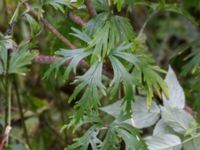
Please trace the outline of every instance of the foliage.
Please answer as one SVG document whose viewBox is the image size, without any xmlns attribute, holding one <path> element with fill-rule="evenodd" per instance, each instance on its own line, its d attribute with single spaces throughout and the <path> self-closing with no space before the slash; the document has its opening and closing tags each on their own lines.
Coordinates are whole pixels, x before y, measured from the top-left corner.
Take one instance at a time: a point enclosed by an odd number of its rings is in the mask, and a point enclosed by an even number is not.
<svg viewBox="0 0 200 150">
<path fill-rule="evenodd" d="M 179 95 L 182 94 L 181 87 L 178 82 L 174 82 L 173 87 L 173 91 L 171 90 L 169 94 L 169 98 L 175 97 L 172 99 L 168 99 L 168 103 L 164 103 L 164 106 L 158 106 L 155 102 L 152 106 L 150 112 L 143 110 L 146 106 L 140 107 L 145 104 L 144 97 L 138 97 L 136 101 L 132 104 L 133 108 L 133 112 L 132 117 L 128 123 L 139 129 L 149 127 L 155 124 L 153 132 L 153 136 L 149 136 L 145 138 L 146 143 L 148 147 L 148 149 L 153 150 L 159 149 L 168 150 L 166 149 L 180 150 L 182 146 L 187 150 L 194 146 L 194 150 L 197 150 L 196 144 L 200 135 L 198 130 L 199 126 L 192 116 L 182 108 L 182 104 L 186 99 L 180 99 Z M 120 105 L 113 104 L 101 109 L 114 117 L 118 118 L 119 114 L 115 114 L 109 110 L 118 110 L 122 106 Z M 170 67 L 166 79 L 166 84 L 170 83 L 175 80 L 177 80 L 175 74 Z M 159 112 L 161 115 L 161 120 L 159 117 Z"/>
<path fill-rule="evenodd" d="M 172 1 L 166 0 L 151 1 L 143 0 L 61 0 L 19 1 L 3 0 L 0 4 L 0 28 L 1 32 L 0 37 L 0 121 L 1 128 L 0 149 L 22 149 L 33 150 L 38 149 L 45 150 L 49 149 L 84 150 L 117 150 L 121 149 L 132 150 L 180 150 L 199 149 L 200 133 L 199 129 L 200 91 L 200 64 L 199 25 L 200 1 L 192 0 L 189 4 L 186 0 L 180 1 L 176 0 Z M 11 132 L 6 131 L 11 127 Z M 168 67 L 168 72 L 164 70 Z"/>
</svg>

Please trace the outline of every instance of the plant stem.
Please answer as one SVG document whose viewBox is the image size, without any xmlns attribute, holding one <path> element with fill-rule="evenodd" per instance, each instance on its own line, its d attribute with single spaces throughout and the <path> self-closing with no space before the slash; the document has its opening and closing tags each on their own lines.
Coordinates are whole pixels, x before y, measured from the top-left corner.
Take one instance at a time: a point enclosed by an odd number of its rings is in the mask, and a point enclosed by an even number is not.
<svg viewBox="0 0 200 150">
<path fill-rule="evenodd" d="M 91 17 L 95 17 L 97 14 L 97 13 L 92 3 L 92 0 L 85 0 L 84 2 L 86 6 Z"/>
<path fill-rule="evenodd" d="M 12 84 L 10 83 L 8 83 L 8 100 L 7 98 L 8 102 L 8 118 L 7 122 L 8 126 L 11 126 L 11 99 L 12 95 L 11 97 L 12 92 L 11 94 L 12 88 Z"/>
<path fill-rule="evenodd" d="M 52 33 L 66 45 L 70 48 L 73 49 L 74 49 L 77 47 L 74 45 L 66 38 L 51 24 L 44 18 L 38 14 L 36 10 L 30 5 L 28 5 L 30 4 L 26 2 L 22 2 L 27 9 L 32 15 L 40 20 L 48 30 Z"/>
<path fill-rule="evenodd" d="M 157 14 L 159 10 L 156 10 L 154 11 L 148 16 L 143 25 L 139 32 L 138 36 L 141 36 L 139 35 L 143 34 L 144 30 L 146 27 L 148 23 L 152 18 L 155 14 Z"/>
<path fill-rule="evenodd" d="M 14 82 L 14 88 L 16 95 L 18 105 L 19 109 L 20 117 L 21 117 L 21 121 L 23 126 L 25 139 L 28 146 L 30 150 L 32 149 L 30 144 L 27 130 L 25 123 L 25 121 L 23 111 L 23 107 L 21 102 L 20 95 L 18 89 L 18 85 L 17 87 L 16 79 Z"/>
<path fill-rule="evenodd" d="M 182 144 L 184 144 L 190 141 L 191 140 L 195 139 L 200 137 L 200 134 L 198 134 L 196 135 L 191 137 L 183 141 Z"/>
</svg>

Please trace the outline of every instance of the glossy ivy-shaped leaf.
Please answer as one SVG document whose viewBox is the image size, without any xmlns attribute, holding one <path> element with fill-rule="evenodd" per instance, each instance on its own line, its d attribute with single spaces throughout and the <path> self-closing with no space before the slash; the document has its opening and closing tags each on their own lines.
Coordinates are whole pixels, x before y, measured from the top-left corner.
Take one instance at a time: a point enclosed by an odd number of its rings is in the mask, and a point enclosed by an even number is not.
<svg viewBox="0 0 200 150">
<path fill-rule="evenodd" d="M 166 83 L 168 88 L 169 96 L 169 100 L 163 93 L 163 102 L 165 107 L 170 107 L 183 109 L 185 106 L 185 97 L 183 89 L 180 85 L 177 79 L 176 75 L 171 67 L 169 66 L 168 72 L 166 77 L 165 80 Z"/>
<path fill-rule="evenodd" d="M 179 137 L 175 135 L 171 134 L 163 134 L 165 135 L 151 136 L 146 138 L 145 141 L 146 139 L 146 144 L 148 145 L 148 149 L 151 150 L 181 150 L 182 144 L 181 146 L 181 141 Z"/>
</svg>

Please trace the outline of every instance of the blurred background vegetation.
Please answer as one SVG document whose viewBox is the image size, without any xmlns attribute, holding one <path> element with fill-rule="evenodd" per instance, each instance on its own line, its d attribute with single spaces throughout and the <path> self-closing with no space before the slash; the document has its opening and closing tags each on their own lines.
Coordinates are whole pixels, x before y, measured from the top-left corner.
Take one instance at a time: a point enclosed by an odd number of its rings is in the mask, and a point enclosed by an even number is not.
<svg viewBox="0 0 200 150">
<path fill-rule="evenodd" d="M 47 69 L 48 65 L 33 64 L 25 77 L 20 77 L 18 88 L 21 96 L 26 127 L 27 127 L 29 139 L 33 149 L 38 150 L 58 150 L 62 149 L 72 142 L 72 139 L 82 134 L 87 128 L 87 127 L 75 132 L 68 130 L 60 131 L 61 127 L 70 122 L 70 117 L 73 113 L 73 104 L 66 103 L 69 96 L 73 92 L 74 86 L 61 80 L 43 80 L 44 73 Z M 187 69 L 187 64 L 190 63 L 193 67 L 200 62 L 200 53 L 194 54 L 199 56 L 191 64 L 192 57 L 187 57 L 193 55 L 193 51 L 200 51 L 200 32 L 199 28 L 200 20 L 200 0 L 165 0 L 169 3 L 180 3 L 183 8 L 191 15 L 195 23 L 193 23 L 182 16 L 169 12 L 163 12 L 159 13 L 150 20 L 145 31 L 147 42 L 150 52 L 158 65 L 167 70 L 169 63 L 173 67 L 177 74 L 179 79 L 185 90 L 188 105 L 195 111 L 200 113 L 200 74 L 199 67 L 195 71 L 191 69 Z M 33 43 L 33 47 L 41 53 L 51 55 L 60 48 L 67 48 L 64 44 L 46 29 L 43 25 L 30 15 L 24 15 L 19 17 L 19 19 L 14 26 L 13 31 L 13 38 L 17 44 L 28 39 Z M 67 38 L 78 46 L 82 45 L 79 40 L 69 34 L 72 33 L 71 26 L 81 29 L 81 26 L 76 24 L 70 19 L 69 14 L 72 12 L 81 16 L 86 22 L 89 18 L 87 11 L 84 7 L 79 10 L 71 10 L 67 7 L 57 7 L 56 9 L 48 2 L 51 0 L 29 0 L 30 5 L 39 11 L 40 11 L 47 20 L 52 24 Z M 12 122 L 13 128 L 11 134 L 13 143 L 12 148 L 15 150 L 22 150 L 25 146 L 24 133 L 18 108 L 15 97 L 14 97 L 12 108 Z M 18 0 L 0 0 L 0 32 L 5 33 L 8 28 L 10 20 L 18 4 Z M 149 13 L 149 9 L 145 7 L 133 6 L 129 14 L 124 14 L 129 17 L 135 31 L 138 32 Z M 3 105 L 3 101 L 0 101 L 0 121 L 2 125 L 4 112 Z M 19 10 L 22 14 L 26 9 L 22 6 Z M 200 115 L 196 117 L 200 122 Z"/>
</svg>

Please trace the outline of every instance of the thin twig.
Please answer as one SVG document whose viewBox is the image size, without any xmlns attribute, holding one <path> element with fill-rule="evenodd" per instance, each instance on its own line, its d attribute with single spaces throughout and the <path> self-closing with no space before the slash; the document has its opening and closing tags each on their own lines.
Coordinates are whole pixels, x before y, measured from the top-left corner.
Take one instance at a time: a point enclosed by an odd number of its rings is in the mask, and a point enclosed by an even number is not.
<svg viewBox="0 0 200 150">
<path fill-rule="evenodd" d="M 91 17 L 95 17 L 97 14 L 97 13 L 92 3 L 92 0 L 85 0 L 84 2 Z"/>
<path fill-rule="evenodd" d="M 32 15 L 36 17 L 39 17 L 39 20 L 44 24 L 47 29 L 51 32 L 64 43 L 68 46 L 70 47 L 68 48 L 74 49 L 76 48 L 75 45 L 74 45 L 67 39 L 52 25 L 44 18 L 40 16 L 40 18 L 36 10 L 31 7 L 27 2 L 24 2 L 25 7 L 29 10 Z M 34 59 L 34 62 L 39 63 L 50 64 L 55 61 L 55 60 L 60 57 L 52 56 L 47 56 L 41 55 L 39 56 Z M 83 60 L 79 63 L 81 67 L 87 67 L 89 66 L 87 62 L 84 60 Z M 76 22 L 78 19 L 80 24 L 80 17 L 79 19 L 77 15 L 76 17 Z M 84 24 L 85 22 L 84 23 L 81 19 L 81 24 Z"/>
<path fill-rule="evenodd" d="M 24 5 L 29 11 L 32 15 L 38 18 L 39 18 L 39 19 L 50 32 L 51 32 L 66 45 L 70 48 L 73 49 L 77 48 L 74 46 L 76 45 L 74 45 L 65 37 L 51 24 L 44 18 L 38 14 L 36 10 L 30 5 L 26 2 L 23 3 Z"/>
<path fill-rule="evenodd" d="M 60 59 L 61 59 L 61 57 L 55 56 L 40 55 L 36 57 L 35 57 L 33 61 L 34 63 L 39 64 L 50 64 Z M 81 60 L 78 65 L 78 68 L 88 68 L 89 66 L 90 65 L 86 62 L 87 61 Z M 68 66 L 71 60 L 67 61 L 66 61 L 65 65 L 67 66 L 67 64 Z"/>
<path fill-rule="evenodd" d="M 79 25 L 84 26 L 86 23 L 81 17 L 75 14 L 70 13 L 69 16 L 72 21 Z"/>
</svg>

